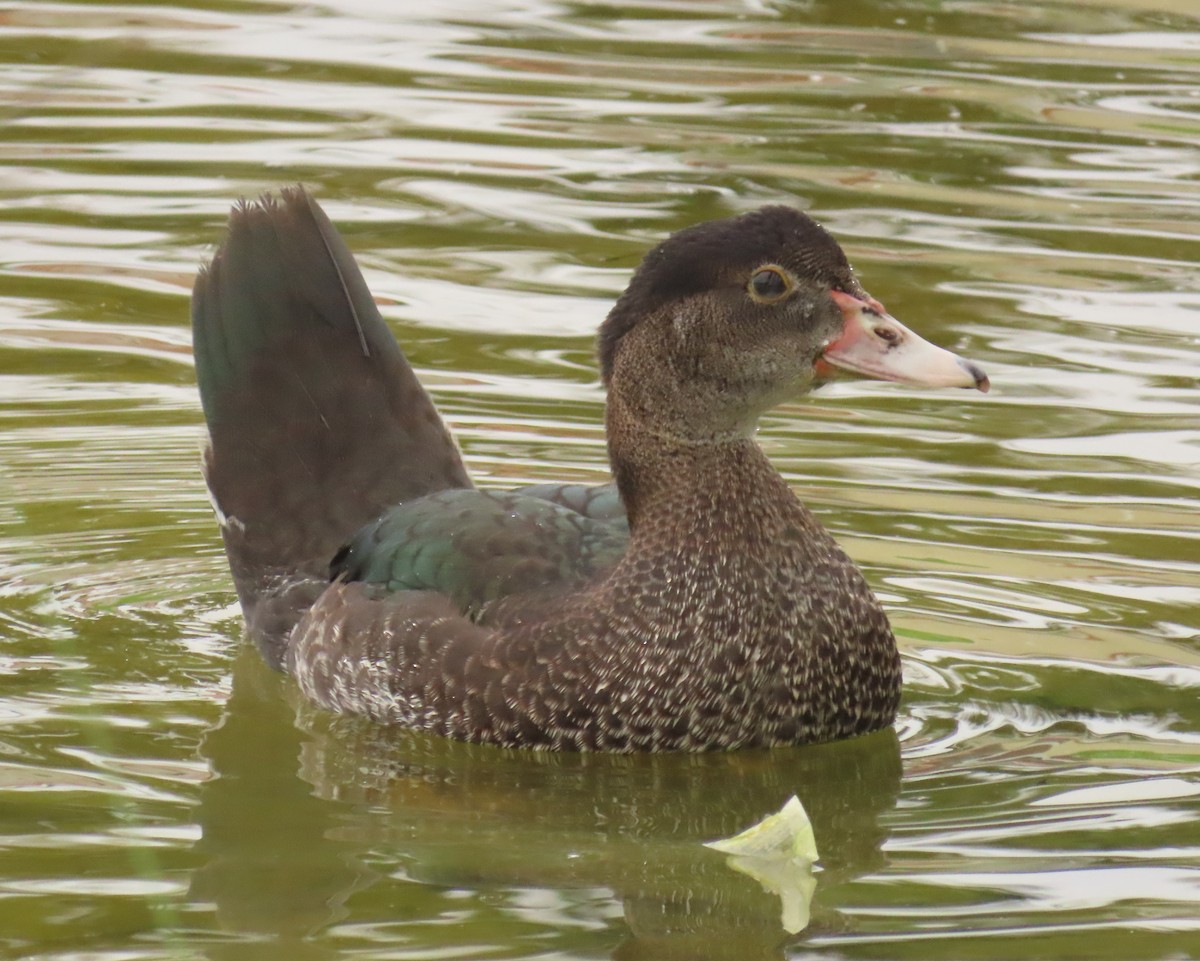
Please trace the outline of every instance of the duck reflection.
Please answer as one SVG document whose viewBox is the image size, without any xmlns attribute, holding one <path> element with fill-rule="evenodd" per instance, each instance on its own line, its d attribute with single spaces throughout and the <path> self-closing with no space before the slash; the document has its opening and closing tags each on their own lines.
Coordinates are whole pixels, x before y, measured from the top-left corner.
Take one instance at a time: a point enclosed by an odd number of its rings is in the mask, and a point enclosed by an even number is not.
<svg viewBox="0 0 1200 961">
<path fill-rule="evenodd" d="M 494 891 L 546 892 L 545 903 L 576 897 L 573 918 L 586 914 L 594 939 L 588 954 L 609 952 L 613 958 L 782 958 L 788 936 L 781 927 L 779 898 L 727 866 L 725 858 L 700 843 L 735 834 L 799 795 L 811 817 L 822 859 L 808 934 L 841 926 L 826 892 L 883 864 L 884 816 L 894 805 L 901 781 L 898 743 L 892 730 L 829 745 L 694 755 L 623 755 L 539 753 L 465 744 L 319 711 L 287 699 L 287 684 L 248 649 L 235 665 L 234 688 L 222 722 L 205 741 L 215 778 L 204 787 L 200 808 L 202 865 L 195 876 L 191 897 L 215 904 L 220 926 L 235 938 L 210 952 L 215 957 L 277 957 L 284 946 L 290 958 L 325 957 L 334 947 L 319 935 L 340 922 L 351 939 L 356 926 L 384 931 L 401 918 L 427 924 L 445 905 L 422 891 L 466 891 L 462 911 Z M 569 950 L 577 950 L 580 925 L 571 925 Z M 399 894 L 378 897 L 389 886 Z M 436 943 L 447 946 L 443 928 Z"/>
</svg>

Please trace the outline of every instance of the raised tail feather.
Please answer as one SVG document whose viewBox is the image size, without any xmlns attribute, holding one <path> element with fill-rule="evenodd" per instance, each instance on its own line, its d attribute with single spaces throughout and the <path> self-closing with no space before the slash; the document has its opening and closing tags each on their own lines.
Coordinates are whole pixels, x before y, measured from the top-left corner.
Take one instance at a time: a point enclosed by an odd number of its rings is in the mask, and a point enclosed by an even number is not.
<svg viewBox="0 0 1200 961">
<path fill-rule="evenodd" d="M 195 364 L 210 439 L 204 469 L 219 519 L 231 570 L 250 632 L 271 664 L 280 665 L 289 631 L 328 583 L 330 559 L 351 536 L 388 506 L 438 490 L 472 486 L 457 447 L 379 313 L 351 253 L 324 213 L 302 187 L 234 207 L 225 241 L 195 282 L 192 305 Z"/>
</svg>

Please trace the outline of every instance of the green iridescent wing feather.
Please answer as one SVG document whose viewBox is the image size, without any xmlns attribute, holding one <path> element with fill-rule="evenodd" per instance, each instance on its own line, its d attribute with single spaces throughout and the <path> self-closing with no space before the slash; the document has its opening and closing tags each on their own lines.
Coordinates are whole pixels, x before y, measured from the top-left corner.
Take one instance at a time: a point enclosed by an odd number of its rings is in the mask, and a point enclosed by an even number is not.
<svg viewBox="0 0 1200 961">
<path fill-rule="evenodd" d="M 571 587 L 616 563 L 629 540 L 625 524 L 596 519 L 553 501 L 519 492 L 487 492 L 461 489 L 442 491 L 395 507 L 359 532 L 333 563 L 332 575 L 376 585 L 387 591 L 429 590 L 449 595 L 462 611 L 476 615 L 494 601 L 515 594 Z"/>
</svg>

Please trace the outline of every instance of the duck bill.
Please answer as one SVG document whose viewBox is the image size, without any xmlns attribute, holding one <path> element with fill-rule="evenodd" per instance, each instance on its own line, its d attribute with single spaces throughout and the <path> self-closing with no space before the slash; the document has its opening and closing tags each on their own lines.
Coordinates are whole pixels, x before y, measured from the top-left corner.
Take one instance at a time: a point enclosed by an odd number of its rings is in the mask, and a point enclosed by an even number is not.
<svg viewBox="0 0 1200 961">
<path fill-rule="evenodd" d="M 832 376 L 838 368 L 868 378 L 905 383 L 918 386 L 974 388 L 986 393 L 990 386 L 988 376 L 977 365 L 928 342 L 889 315 L 880 303 L 870 298 L 863 300 L 840 291 L 832 291 L 831 295 L 843 314 L 844 322 L 842 333 L 826 347 L 817 362 L 817 375 Z"/>
</svg>

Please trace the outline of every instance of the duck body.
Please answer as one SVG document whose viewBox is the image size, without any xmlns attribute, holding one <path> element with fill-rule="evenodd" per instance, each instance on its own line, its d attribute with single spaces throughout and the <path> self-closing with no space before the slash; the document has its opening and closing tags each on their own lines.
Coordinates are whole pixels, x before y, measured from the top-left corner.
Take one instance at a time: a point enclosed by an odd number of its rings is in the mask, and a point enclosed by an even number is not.
<svg viewBox="0 0 1200 961">
<path fill-rule="evenodd" d="M 327 707 L 453 736 L 512 745 L 601 750 L 671 750 L 824 741 L 878 729 L 894 719 L 900 691 L 900 660 L 885 616 L 853 564 L 787 488 L 754 441 L 680 453 L 679 475 L 694 480 L 644 512 L 631 538 L 618 527 L 524 495 L 460 491 L 431 495 L 406 505 L 414 515 L 444 508 L 436 526 L 456 522 L 470 536 L 460 552 L 441 531 L 381 541 L 366 556 L 372 566 L 327 589 L 296 628 L 287 666 L 309 698 Z M 493 513 L 468 500 L 483 501 L 496 511 L 483 523 L 464 512 Z M 515 516 L 517 530 L 497 537 L 502 520 Z M 857 641 L 853 658 L 840 648 L 848 636 Z M 548 533 L 530 537 L 528 522 Z M 414 559 L 416 550 L 439 556 Z"/>
<path fill-rule="evenodd" d="M 235 210 L 227 240 L 197 281 L 193 309 L 198 378 L 211 440 L 204 465 L 249 631 L 270 661 L 294 676 L 305 696 L 325 707 L 467 740 L 534 748 L 608 751 L 695 750 L 819 742 L 866 733 L 893 723 L 900 695 L 900 659 L 885 614 L 857 568 L 795 496 L 752 437 L 757 417 L 780 400 L 815 386 L 831 363 L 873 376 L 987 388 L 979 369 L 917 339 L 861 290 L 835 242 L 802 213 L 779 207 L 683 231 L 651 252 L 600 331 L 600 357 L 608 394 L 606 425 L 616 486 L 548 485 L 507 492 L 474 490 L 455 445 L 382 320 L 344 243 L 307 192 L 294 188 Z"/>
</svg>

